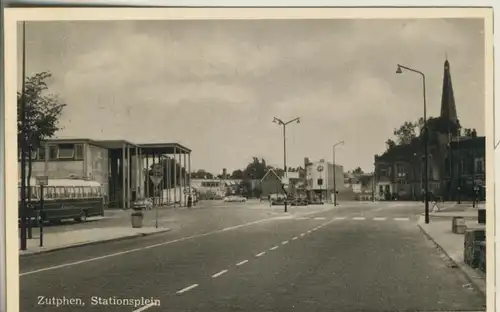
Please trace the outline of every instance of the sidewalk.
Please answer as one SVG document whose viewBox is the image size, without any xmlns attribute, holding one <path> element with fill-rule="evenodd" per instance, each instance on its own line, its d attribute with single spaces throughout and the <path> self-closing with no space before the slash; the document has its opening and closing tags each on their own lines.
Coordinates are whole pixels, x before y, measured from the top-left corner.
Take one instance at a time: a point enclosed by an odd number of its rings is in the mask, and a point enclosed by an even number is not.
<svg viewBox="0 0 500 312">
<path fill-rule="evenodd" d="M 82 229 L 69 232 L 49 233 L 43 235 L 44 247 L 39 247 L 39 235 L 34 235 L 33 238 L 27 241 L 27 250 L 18 252 L 20 256 L 26 256 L 82 246 L 121 240 L 135 238 L 157 234 L 164 233 L 170 230 L 169 228 L 158 228 L 152 227 L 134 228 L 130 227 L 115 227 L 92 229 Z"/>
<path fill-rule="evenodd" d="M 451 230 L 451 218 L 439 218 L 431 217 L 429 224 L 425 224 L 425 220 L 423 216 L 421 216 L 417 224 L 425 235 L 434 242 L 434 243 L 446 256 L 452 262 L 464 273 L 471 284 L 485 296 L 486 296 L 486 285 L 485 274 L 478 270 L 472 268 L 465 264 L 463 259 L 464 249 L 464 234 L 454 234 Z M 477 222 L 469 221 L 465 221 L 468 227 L 477 224 Z"/>
</svg>

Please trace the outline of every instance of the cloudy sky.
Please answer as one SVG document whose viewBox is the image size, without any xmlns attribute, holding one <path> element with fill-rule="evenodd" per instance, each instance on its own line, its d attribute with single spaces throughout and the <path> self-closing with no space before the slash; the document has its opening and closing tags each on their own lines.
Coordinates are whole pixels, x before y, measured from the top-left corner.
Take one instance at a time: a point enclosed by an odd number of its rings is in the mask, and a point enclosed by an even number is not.
<svg viewBox="0 0 500 312">
<path fill-rule="evenodd" d="M 135 143 L 178 142 L 192 149 L 192 167 L 219 173 L 224 167 L 232 170 L 243 167 L 255 156 L 265 158 L 268 163 L 281 166 L 283 157 L 281 129 L 271 121 L 276 116 L 286 120 L 301 116 L 301 123 L 289 125 L 287 139 L 289 165 L 299 166 L 307 156 L 313 160 L 332 158 L 332 144 L 343 139 L 346 145 L 337 151 L 337 162 L 349 169 L 360 166 L 366 171 L 372 171 L 374 154 L 384 153 L 386 139 L 392 136 L 392 131 L 406 120 L 416 120 L 423 114 L 421 77 L 410 73 L 395 75 L 397 63 L 421 70 L 426 74 L 428 111 L 431 116 L 439 114 L 444 59 L 447 55 L 450 64 L 458 112 L 462 125 L 477 128 L 480 135 L 484 134 L 484 21 L 471 19 L 358 20 L 305 20 L 147 21 L 29 22 L 26 28 L 28 74 L 40 71 L 51 71 L 54 76 L 50 86 L 68 105 L 61 120 L 64 129 L 57 136 L 99 139 L 125 139 Z"/>
</svg>

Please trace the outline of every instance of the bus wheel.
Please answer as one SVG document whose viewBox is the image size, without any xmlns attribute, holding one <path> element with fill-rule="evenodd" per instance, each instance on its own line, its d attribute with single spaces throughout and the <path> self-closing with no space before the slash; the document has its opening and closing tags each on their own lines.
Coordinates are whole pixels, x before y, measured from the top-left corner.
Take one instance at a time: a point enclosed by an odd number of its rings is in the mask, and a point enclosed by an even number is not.
<svg viewBox="0 0 500 312">
<path fill-rule="evenodd" d="M 85 222 L 87 217 L 86 212 L 82 210 L 80 213 L 80 216 L 76 218 L 76 221 L 81 222 Z"/>
</svg>

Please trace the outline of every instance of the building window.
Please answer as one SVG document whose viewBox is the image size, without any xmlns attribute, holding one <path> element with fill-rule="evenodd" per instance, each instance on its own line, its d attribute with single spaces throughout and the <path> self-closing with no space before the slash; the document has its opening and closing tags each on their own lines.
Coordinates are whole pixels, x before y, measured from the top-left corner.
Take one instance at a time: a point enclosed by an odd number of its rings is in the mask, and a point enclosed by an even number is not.
<svg viewBox="0 0 500 312">
<path fill-rule="evenodd" d="M 45 146 L 41 146 L 43 147 L 38 148 L 38 160 L 43 160 L 41 161 L 45 160 Z"/>
<path fill-rule="evenodd" d="M 83 160 L 84 158 L 84 144 L 75 144 L 75 160 Z"/>
<path fill-rule="evenodd" d="M 57 160 L 57 156 L 58 152 L 57 146 L 53 145 L 50 145 L 49 148 L 49 160 Z"/>
<path fill-rule="evenodd" d="M 317 179 L 317 184 L 320 186 L 324 185 L 323 184 L 323 180 L 324 179 L 321 178 Z"/>
<path fill-rule="evenodd" d="M 36 160 L 37 158 L 38 152 L 37 154 L 37 149 L 32 149 L 31 152 L 31 158 L 32 160 Z"/>
<path fill-rule="evenodd" d="M 483 174 L 484 172 L 484 162 L 482 158 L 477 158 L 479 159 L 475 159 L 475 173 L 478 174 Z"/>
<path fill-rule="evenodd" d="M 59 146 L 57 158 L 60 159 L 72 159 L 75 155 L 75 145 L 73 144 L 60 144 Z"/>
</svg>

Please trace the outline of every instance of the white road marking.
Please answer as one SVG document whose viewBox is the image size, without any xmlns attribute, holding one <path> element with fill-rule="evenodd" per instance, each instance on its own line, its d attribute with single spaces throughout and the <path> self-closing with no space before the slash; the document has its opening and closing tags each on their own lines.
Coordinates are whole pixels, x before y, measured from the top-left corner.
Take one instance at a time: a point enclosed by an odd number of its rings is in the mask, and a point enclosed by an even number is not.
<svg viewBox="0 0 500 312">
<path fill-rule="evenodd" d="M 393 220 L 398 221 L 408 221 L 409 219 L 410 218 L 404 217 L 399 217 L 399 218 L 397 217 L 395 218 L 393 218 Z"/>
<path fill-rule="evenodd" d="M 228 270 L 223 270 L 219 272 L 212 275 L 212 278 L 216 278 L 228 272 Z"/>
<path fill-rule="evenodd" d="M 311 233 L 312 231 L 313 230 L 309 230 L 308 232 L 307 230 L 307 233 Z"/>
<path fill-rule="evenodd" d="M 273 246 L 275 247 L 270 248 L 270 250 L 275 250 L 279 247 L 277 246 Z"/>
<path fill-rule="evenodd" d="M 282 244 L 284 245 L 288 243 L 290 241 L 283 241 Z"/>
<path fill-rule="evenodd" d="M 301 233 L 300 235 L 301 237 L 305 236 L 305 233 Z"/>
<path fill-rule="evenodd" d="M 265 252 L 262 252 L 257 254 L 254 256 L 259 257 L 265 254 Z"/>
<path fill-rule="evenodd" d="M 324 217 L 315 217 L 314 220 L 326 220 L 326 218 Z"/>
<path fill-rule="evenodd" d="M 195 288 L 199 286 L 198 284 L 194 284 L 192 285 L 178 291 L 177 290 L 177 294 L 181 294 Z"/>
<path fill-rule="evenodd" d="M 351 219 L 356 220 L 365 220 L 365 217 L 354 217 Z"/>
<path fill-rule="evenodd" d="M 387 219 L 384 217 L 374 217 L 373 220 L 378 221 L 383 221 Z"/>
<path fill-rule="evenodd" d="M 307 220 L 310 218 L 304 217 L 297 217 L 294 219 L 299 220 Z"/>
<path fill-rule="evenodd" d="M 248 260 L 244 260 L 240 262 L 235 265 L 240 266 L 248 262 Z"/>
<path fill-rule="evenodd" d="M 292 240 L 294 240 L 298 239 L 298 237 L 293 237 Z"/>
<path fill-rule="evenodd" d="M 132 311 L 133 312 L 141 312 L 146 310 L 156 305 L 155 303 L 150 303 L 150 304 L 143 306 L 137 309 Z"/>
<path fill-rule="evenodd" d="M 346 217 L 335 217 L 335 220 L 342 220 L 346 219 Z"/>
<path fill-rule="evenodd" d="M 96 261 L 106 259 L 123 255 L 135 252 L 143 251 L 151 248 L 155 248 L 175 243 L 189 240 L 193 239 L 207 236 L 219 233 L 226 231 L 231 230 L 264 222 L 276 219 L 277 218 L 269 218 L 260 220 L 231 227 L 202 234 L 190 236 L 147 246 L 127 250 L 93 258 L 71 262 L 59 265 L 52 266 L 39 269 L 18 274 L 20 277 L 39 273 L 54 270 L 78 265 Z"/>
</svg>

